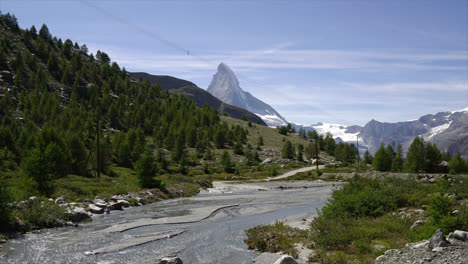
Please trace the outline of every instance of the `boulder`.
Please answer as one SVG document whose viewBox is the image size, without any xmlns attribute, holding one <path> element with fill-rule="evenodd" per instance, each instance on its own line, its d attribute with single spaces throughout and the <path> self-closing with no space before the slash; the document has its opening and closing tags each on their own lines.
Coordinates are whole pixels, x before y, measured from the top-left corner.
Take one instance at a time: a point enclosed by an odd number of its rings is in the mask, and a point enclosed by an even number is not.
<svg viewBox="0 0 468 264">
<path fill-rule="evenodd" d="M 116 202 L 111 202 L 110 205 L 110 209 L 113 210 L 123 210 L 124 204 L 123 200 L 120 200 Z"/>
<path fill-rule="evenodd" d="M 120 195 L 115 195 L 111 197 L 110 200 L 116 201 L 121 200 L 124 198 Z"/>
<path fill-rule="evenodd" d="M 432 250 L 435 248 L 440 247 L 446 247 L 448 246 L 448 242 L 443 235 L 442 231 L 443 230 L 439 229 L 435 231 L 431 238 L 429 242 L 429 249 Z"/>
<path fill-rule="evenodd" d="M 415 227 L 424 225 L 426 223 L 422 220 L 417 220 L 417 222 L 416 220 L 410 228 L 411 229 L 415 228 Z"/>
<path fill-rule="evenodd" d="M 130 207 L 130 203 L 126 200 L 119 200 L 116 202 L 121 203 L 122 203 L 124 208 Z"/>
<path fill-rule="evenodd" d="M 104 209 L 108 207 L 108 205 L 104 202 L 105 203 L 95 202 L 94 205 L 101 208 L 105 208 Z"/>
<path fill-rule="evenodd" d="M 281 256 L 278 260 L 273 263 L 275 264 L 298 264 L 296 260 L 290 256 L 286 255 L 282 255 L 284 256 Z"/>
<path fill-rule="evenodd" d="M 107 204 L 105 203 L 107 202 L 102 199 L 96 199 L 92 202 L 95 204 Z"/>
<path fill-rule="evenodd" d="M 165 257 L 160 259 L 159 264 L 183 264 L 182 260 L 180 258 L 176 257 Z"/>
<path fill-rule="evenodd" d="M 143 205 L 145 204 L 146 200 L 145 198 L 139 197 L 134 198 L 138 201 L 137 202 Z"/>
<path fill-rule="evenodd" d="M 73 222 L 80 222 L 87 221 L 91 220 L 91 217 L 85 209 L 78 207 L 77 207 L 70 211 L 70 220 Z"/>
<path fill-rule="evenodd" d="M 36 196 L 33 196 L 29 197 L 29 200 L 35 200 L 38 198 Z"/>
<path fill-rule="evenodd" d="M 26 225 L 22 220 L 17 217 L 15 217 L 14 224 L 14 226 L 15 230 L 20 231 L 18 232 L 24 233 L 28 231 L 28 229 Z"/>
<path fill-rule="evenodd" d="M 266 158 L 265 160 L 260 163 L 265 164 L 267 164 L 272 163 L 272 159 L 270 158 Z"/>
<path fill-rule="evenodd" d="M 466 231 L 457 230 L 452 233 L 449 234 L 448 238 L 455 239 L 463 241 L 468 241 L 468 232 Z"/>
<path fill-rule="evenodd" d="M 88 207 L 88 208 L 91 213 L 98 214 L 103 214 L 105 210 L 106 209 L 97 206 L 93 204 L 90 204 Z"/>
<path fill-rule="evenodd" d="M 65 203 L 66 200 L 65 197 L 61 196 L 59 197 L 55 200 L 56 205 L 57 204 Z"/>
</svg>

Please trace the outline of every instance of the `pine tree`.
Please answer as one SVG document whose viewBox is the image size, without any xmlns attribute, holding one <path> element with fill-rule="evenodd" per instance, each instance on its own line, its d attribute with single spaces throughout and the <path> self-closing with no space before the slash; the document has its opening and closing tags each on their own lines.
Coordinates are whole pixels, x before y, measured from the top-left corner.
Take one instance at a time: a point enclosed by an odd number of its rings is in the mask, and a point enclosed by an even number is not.
<svg viewBox="0 0 468 264">
<path fill-rule="evenodd" d="M 373 158 L 373 157 L 367 149 L 364 154 L 363 161 L 367 164 L 372 164 Z"/>
<path fill-rule="evenodd" d="M 156 177 L 159 171 L 153 156 L 150 150 L 146 150 L 142 157 L 136 162 L 136 172 L 139 182 L 140 186 L 144 188 L 152 188 L 161 186 L 161 180 Z"/>
<path fill-rule="evenodd" d="M 287 159 L 294 159 L 295 157 L 295 151 L 290 141 L 288 140 L 287 140 L 284 145 L 282 151 L 282 158 Z"/>
<path fill-rule="evenodd" d="M 48 28 L 45 24 L 43 24 L 39 31 L 39 37 L 45 40 L 50 40 L 52 38 Z"/>
<path fill-rule="evenodd" d="M 468 172 L 468 160 L 465 162 L 461 157 L 460 153 L 458 152 L 453 156 L 449 163 L 449 167 L 450 173 L 455 174 L 466 172 Z"/>
<path fill-rule="evenodd" d="M 425 147 L 425 162 L 426 160 L 425 168 L 427 172 L 435 173 L 440 171 L 440 164 L 442 160 L 442 156 L 440 152 L 435 144 L 427 143 Z"/>
<path fill-rule="evenodd" d="M 387 171 L 391 168 L 388 168 L 388 164 L 387 159 L 388 161 L 388 155 L 384 146 L 383 141 L 380 146 L 373 159 L 373 160 L 372 164 L 375 170 L 382 171 Z"/>
<path fill-rule="evenodd" d="M 403 168 L 404 161 L 402 145 L 400 144 L 398 144 L 395 155 L 392 161 L 391 171 L 396 172 L 402 172 Z"/>
<path fill-rule="evenodd" d="M 233 171 L 233 166 L 231 162 L 231 159 L 229 154 L 226 149 L 222 154 L 220 162 L 222 167 L 223 167 L 224 172 L 228 173 L 232 173 Z"/>
<path fill-rule="evenodd" d="M 301 162 L 303 161 L 303 157 L 304 147 L 302 144 L 298 144 L 297 147 L 297 158 L 296 156 L 297 161 Z"/>
<path fill-rule="evenodd" d="M 404 166 L 406 171 L 411 172 L 415 172 L 424 171 L 425 169 L 425 155 L 424 150 L 425 148 L 423 139 L 419 137 L 416 137 L 413 141 L 408 150 L 407 157 L 406 161 Z"/>
</svg>

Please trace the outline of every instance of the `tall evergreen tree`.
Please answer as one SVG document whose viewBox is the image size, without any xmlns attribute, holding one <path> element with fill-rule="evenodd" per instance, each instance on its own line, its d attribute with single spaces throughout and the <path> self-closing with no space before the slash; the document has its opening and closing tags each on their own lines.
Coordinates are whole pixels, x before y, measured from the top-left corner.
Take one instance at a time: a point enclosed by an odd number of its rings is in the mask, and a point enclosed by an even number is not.
<svg viewBox="0 0 468 264">
<path fill-rule="evenodd" d="M 295 151 L 293 146 L 289 140 L 287 140 L 284 145 L 282 151 L 282 158 L 287 159 L 294 159 L 295 157 Z"/>
<path fill-rule="evenodd" d="M 425 151 L 424 141 L 421 137 L 416 137 L 413 141 L 408 150 L 406 161 L 404 167 L 406 171 L 411 172 L 417 172 L 425 170 L 425 156 L 424 149 Z"/>
<path fill-rule="evenodd" d="M 391 171 L 396 172 L 402 172 L 403 168 L 404 161 L 402 145 L 400 144 L 398 144 L 395 154 L 394 159 L 393 157 Z"/>
</svg>

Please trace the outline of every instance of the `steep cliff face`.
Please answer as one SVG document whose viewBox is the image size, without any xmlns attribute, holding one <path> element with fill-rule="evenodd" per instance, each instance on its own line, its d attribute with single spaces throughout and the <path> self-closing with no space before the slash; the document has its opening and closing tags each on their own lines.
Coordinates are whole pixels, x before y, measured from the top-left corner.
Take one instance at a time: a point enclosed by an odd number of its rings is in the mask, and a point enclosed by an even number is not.
<svg viewBox="0 0 468 264">
<path fill-rule="evenodd" d="M 275 110 L 270 106 L 252 95 L 248 92 L 243 91 L 235 74 L 225 63 L 220 63 L 217 70 L 207 90 L 210 93 L 225 103 L 233 105 L 247 110 L 259 116 L 269 126 L 278 126 L 287 125 L 288 122 Z"/>
</svg>

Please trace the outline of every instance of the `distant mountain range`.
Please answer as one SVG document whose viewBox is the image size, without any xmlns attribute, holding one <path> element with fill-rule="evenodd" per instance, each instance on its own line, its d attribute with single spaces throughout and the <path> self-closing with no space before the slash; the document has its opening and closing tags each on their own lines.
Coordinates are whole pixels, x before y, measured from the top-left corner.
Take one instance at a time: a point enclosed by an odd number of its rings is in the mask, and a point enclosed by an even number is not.
<svg viewBox="0 0 468 264">
<path fill-rule="evenodd" d="M 142 72 L 129 73 L 129 76 L 136 79 L 148 80 L 154 84 L 159 84 L 161 88 L 168 90 L 173 93 L 183 94 L 191 99 L 200 107 L 206 104 L 216 109 L 221 113 L 225 113 L 234 118 L 241 119 L 243 116 L 254 123 L 259 123 L 265 126 L 265 122 L 258 116 L 242 108 L 231 105 L 218 99 L 205 90 L 200 88 L 192 82 L 170 76 L 162 75 L 153 75 Z"/>
<path fill-rule="evenodd" d="M 269 105 L 263 102 L 241 88 L 238 80 L 233 71 L 224 63 L 220 63 L 216 72 L 207 90 L 210 93 L 219 99 L 224 102 L 247 110 L 257 115 L 269 126 L 274 126 L 272 127 L 287 125 L 288 123 L 280 114 Z"/>
<path fill-rule="evenodd" d="M 355 143 L 359 139 L 359 147 L 361 154 L 367 149 L 373 154 L 376 152 L 382 141 L 386 144 L 401 144 L 406 151 L 416 136 L 421 136 L 427 141 L 435 143 L 441 150 L 448 151 L 453 154 L 459 152 L 464 156 L 468 156 L 468 107 L 459 111 L 445 112 L 441 112 L 434 115 L 430 114 L 424 116 L 416 120 L 393 123 L 382 122 L 375 120 L 371 120 L 364 126 L 348 126 L 336 124 L 320 123 L 313 125 L 300 125 L 291 123 L 296 129 L 315 130 L 321 134 L 331 133 L 337 141 L 342 141 L 350 143 Z M 280 126 L 287 125 L 288 121 L 269 105 L 263 102 L 241 88 L 238 80 L 233 71 L 226 64 L 220 63 L 207 91 L 222 101 L 250 111 L 261 117 L 268 126 Z"/>
</svg>

